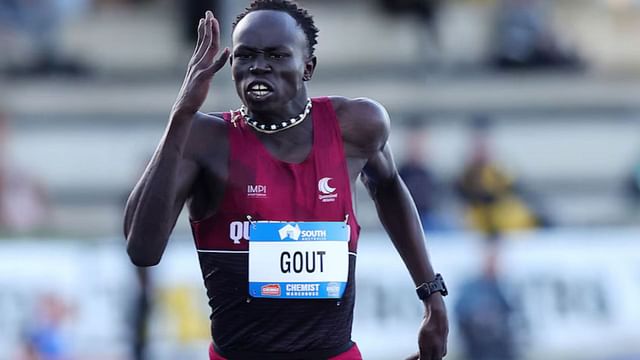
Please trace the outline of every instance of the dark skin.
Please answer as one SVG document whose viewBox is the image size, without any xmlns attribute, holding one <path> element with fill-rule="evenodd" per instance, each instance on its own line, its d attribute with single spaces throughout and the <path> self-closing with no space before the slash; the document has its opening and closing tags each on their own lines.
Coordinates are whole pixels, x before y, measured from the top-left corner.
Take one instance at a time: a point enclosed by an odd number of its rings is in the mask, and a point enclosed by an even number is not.
<svg viewBox="0 0 640 360">
<path fill-rule="evenodd" d="M 305 34 L 293 18 L 283 11 L 260 10 L 250 13 L 239 23 L 233 34 L 233 52 L 226 48 L 220 53 L 219 24 L 211 12 L 207 12 L 198 29 L 198 42 L 178 97 L 172 109 L 165 133 L 150 163 L 129 198 L 125 213 L 125 231 L 128 255 L 136 266 L 154 266 L 160 261 L 172 230 L 185 203 L 188 207 L 190 218 L 196 220 L 215 215 L 223 195 L 228 175 L 229 142 L 228 138 L 229 124 L 223 120 L 220 113 L 206 114 L 199 111 L 207 96 L 212 78 L 225 64 L 229 58 L 238 96 L 248 109 L 252 117 L 263 122 L 272 123 L 293 117 L 302 112 L 308 95 L 305 82 L 311 79 L 316 63 L 315 57 L 310 56 Z M 330 97 L 340 123 L 352 191 L 359 176 L 375 203 L 381 221 L 408 269 L 416 286 L 434 279 L 434 273 L 425 249 L 423 232 L 417 212 L 408 191 L 399 176 L 388 143 L 390 120 L 384 107 L 370 99 L 358 98 Z M 424 300 L 425 315 L 418 334 L 419 352 L 408 358 L 435 360 L 446 355 L 448 324 L 444 301 L 438 292 Z M 312 147 L 312 120 L 308 117 L 299 125 L 274 134 L 257 133 L 261 142 L 274 157 L 286 162 L 299 163 L 307 157 Z M 257 81 L 268 84 L 272 91 L 266 96 L 257 96 L 248 89 Z"/>
</svg>

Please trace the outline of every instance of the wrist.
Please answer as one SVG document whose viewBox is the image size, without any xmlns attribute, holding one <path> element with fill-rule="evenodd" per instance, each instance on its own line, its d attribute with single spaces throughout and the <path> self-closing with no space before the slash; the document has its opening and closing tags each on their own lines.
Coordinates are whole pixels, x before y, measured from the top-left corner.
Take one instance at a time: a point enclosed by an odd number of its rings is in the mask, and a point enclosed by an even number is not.
<svg viewBox="0 0 640 360">
<path fill-rule="evenodd" d="M 443 295 L 438 292 L 433 294 L 422 302 L 424 313 L 424 317 L 428 318 L 435 315 L 435 316 L 446 315 L 447 311 Z"/>
<path fill-rule="evenodd" d="M 434 279 L 421 284 L 416 287 L 416 292 L 419 298 L 424 301 L 439 293 L 440 297 L 448 295 L 448 290 L 441 274 L 436 274 Z"/>
<path fill-rule="evenodd" d="M 434 304 L 438 304 L 443 302 L 444 300 L 444 296 L 439 292 L 437 292 L 432 294 L 428 297 L 422 300 L 421 300 L 424 306 L 428 308 L 429 307 L 430 307 Z"/>
</svg>

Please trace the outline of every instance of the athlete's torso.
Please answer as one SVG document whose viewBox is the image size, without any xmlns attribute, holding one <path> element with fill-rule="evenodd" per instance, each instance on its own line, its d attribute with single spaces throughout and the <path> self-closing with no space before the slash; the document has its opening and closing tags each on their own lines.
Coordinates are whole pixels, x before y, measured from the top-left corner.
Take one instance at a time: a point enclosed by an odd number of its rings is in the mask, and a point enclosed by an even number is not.
<svg viewBox="0 0 640 360">
<path fill-rule="evenodd" d="M 350 340 L 354 300 L 354 281 L 355 257 L 359 228 L 353 211 L 351 189 L 358 172 L 352 170 L 359 160 L 350 166 L 346 158 L 340 125 L 329 98 L 314 99 L 311 119 L 313 123 L 312 146 L 306 157 L 300 163 L 287 163 L 275 158 L 251 129 L 242 122 L 233 120 L 227 113 L 228 129 L 228 168 L 224 191 L 213 215 L 191 223 L 212 311 L 212 331 L 214 343 L 224 354 L 238 351 L 261 352 L 296 352 L 310 350 L 343 350 Z M 253 298 L 248 295 L 248 214 L 254 220 L 289 221 L 345 221 L 351 226 L 348 285 L 341 300 L 294 300 Z"/>
</svg>

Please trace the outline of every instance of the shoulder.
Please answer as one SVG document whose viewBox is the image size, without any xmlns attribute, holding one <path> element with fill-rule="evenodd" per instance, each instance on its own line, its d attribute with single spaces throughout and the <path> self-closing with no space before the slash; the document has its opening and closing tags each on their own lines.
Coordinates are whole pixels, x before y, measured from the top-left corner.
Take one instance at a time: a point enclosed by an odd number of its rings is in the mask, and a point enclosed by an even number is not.
<svg viewBox="0 0 640 360">
<path fill-rule="evenodd" d="M 224 120 L 222 113 L 207 113 L 197 112 L 193 118 L 187 148 L 188 153 L 197 158 L 204 154 L 208 154 L 212 151 L 216 152 L 220 152 L 224 150 L 228 147 L 228 135 L 229 127 L 228 122 Z"/>
<path fill-rule="evenodd" d="M 330 98 L 332 104 L 337 117 L 338 117 L 344 141 L 358 147 L 370 150 L 379 150 L 384 146 L 388 139 L 390 131 L 390 119 L 387 111 L 380 103 L 368 98 L 350 98 L 334 96 Z"/>
<path fill-rule="evenodd" d="M 228 123 L 224 120 L 223 113 L 209 113 L 197 112 L 194 116 L 192 127 L 192 130 L 199 130 L 213 132 L 226 132 L 228 128 Z"/>
</svg>

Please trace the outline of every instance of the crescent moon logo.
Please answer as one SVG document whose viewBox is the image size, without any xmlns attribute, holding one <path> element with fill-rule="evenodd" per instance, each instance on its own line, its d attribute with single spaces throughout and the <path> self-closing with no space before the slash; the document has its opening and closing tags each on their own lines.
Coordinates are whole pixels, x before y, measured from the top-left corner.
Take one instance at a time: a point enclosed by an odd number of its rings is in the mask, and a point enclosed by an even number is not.
<svg viewBox="0 0 640 360">
<path fill-rule="evenodd" d="M 318 182 L 318 189 L 321 193 L 325 194 L 329 194 L 333 193 L 336 189 L 337 188 L 334 188 L 329 185 L 329 181 L 333 179 L 332 178 L 327 177 L 320 179 Z"/>
</svg>

